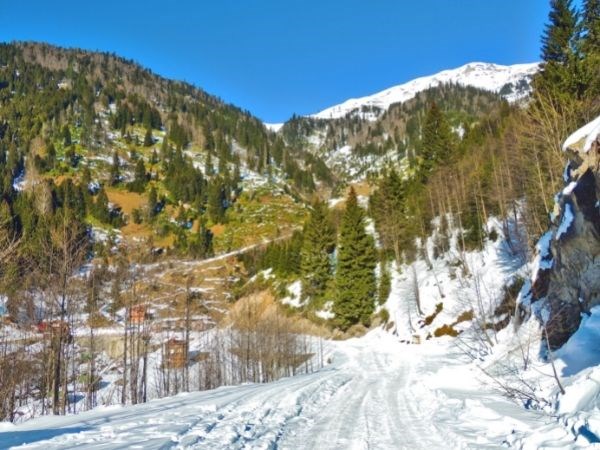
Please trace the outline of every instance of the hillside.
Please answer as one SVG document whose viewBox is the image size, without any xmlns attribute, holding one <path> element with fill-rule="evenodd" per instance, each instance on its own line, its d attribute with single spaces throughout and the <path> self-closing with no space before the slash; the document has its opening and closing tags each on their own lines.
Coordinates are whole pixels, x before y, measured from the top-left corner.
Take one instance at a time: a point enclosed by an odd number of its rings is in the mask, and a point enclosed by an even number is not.
<svg viewBox="0 0 600 450">
<path fill-rule="evenodd" d="M 8 161 L 2 175 L 5 184 L 4 195 L 18 222 L 26 222 L 13 204 L 18 192 L 58 197 L 52 192 L 70 185 L 85 204 L 79 206 L 83 222 L 93 226 L 99 237 L 115 232 L 117 239 L 153 239 L 158 247 L 190 253 L 189 236 L 202 225 L 213 234 L 205 237 L 218 251 L 242 247 L 250 242 L 228 243 L 227 221 L 232 229 L 256 189 L 264 195 L 286 195 L 291 204 L 299 197 L 309 194 L 324 182 L 310 174 L 325 172 L 311 170 L 311 164 L 319 164 L 318 158 L 287 147 L 250 114 L 188 84 L 164 79 L 132 62 L 113 55 L 53 47 L 45 44 L 15 43 L 0 47 L 0 137 L 2 156 Z M 38 205 L 37 210 L 56 212 L 61 206 L 59 200 L 50 205 Z M 258 241 L 276 236 L 265 232 L 252 230 Z M 282 218 L 282 231 L 298 224 Z M 268 208 L 274 203 L 263 202 Z"/>
<path fill-rule="evenodd" d="M 487 117 L 509 107 L 498 94 L 477 88 L 455 84 L 445 84 L 422 90 L 404 102 L 393 104 L 375 118 L 369 119 L 355 114 L 351 114 L 335 119 L 326 119 L 314 117 L 294 117 L 284 124 L 278 132 L 289 145 L 306 149 L 324 161 L 329 168 L 341 183 L 349 183 L 364 180 L 370 176 L 376 177 L 386 168 L 396 168 L 402 171 L 416 158 L 421 137 L 421 127 L 428 109 L 433 102 L 443 110 L 456 136 L 460 138 L 472 127 Z"/>
</svg>

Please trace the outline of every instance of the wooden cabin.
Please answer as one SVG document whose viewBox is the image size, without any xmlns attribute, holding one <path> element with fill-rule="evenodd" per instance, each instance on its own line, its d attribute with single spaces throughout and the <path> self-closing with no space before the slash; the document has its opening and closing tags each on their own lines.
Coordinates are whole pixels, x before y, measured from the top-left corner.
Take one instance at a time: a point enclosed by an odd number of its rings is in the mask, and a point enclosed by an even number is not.
<svg viewBox="0 0 600 450">
<path fill-rule="evenodd" d="M 51 338 L 62 337 L 65 341 L 70 342 L 73 336 L 72 336 L 69 324 L 65 321 L 59 320 L 52 321 L 41 321 L 37 324 L 37 328 L 38 332 L 43 334 L 46 337 Z"/>
<path fill-rule="evenodd" d="M 134 305 L 130 310 L 129 315 L 129 319 L 131 324 L 141 324 L 145 321 L 151 319 L 151 316 L 146 305 Z"/>
<path fill-rule="evenodd" d="M 181 368 L 185 366 L 187 362 L 187 352 L 188 354 L 186 343 L 184 340 L 174 338 L 170 338 L 165 344 L 164 353 L 165 363 L 167 367 L 172 368 Z"/>
</svg>

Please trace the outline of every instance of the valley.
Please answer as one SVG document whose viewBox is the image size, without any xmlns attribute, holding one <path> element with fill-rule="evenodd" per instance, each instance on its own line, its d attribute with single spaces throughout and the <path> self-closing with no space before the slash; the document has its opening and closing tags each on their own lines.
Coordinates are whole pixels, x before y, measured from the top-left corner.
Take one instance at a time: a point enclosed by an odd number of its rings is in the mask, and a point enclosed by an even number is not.
<svg viewBox="0 0 600 450">
<path fill-rule="evenodd" d="M 169 79 L 132 60 L 112 53 L 27 41 L 0 42 L 0 448 L 161 448 L 283 449 L 592 448 L 600 444 L 600 104 L 600 1 L 551 0 L 541 40 L 541 61 L 508 65 L 479 61 L 466 53 L 447 60 L 445 56 L 465 44 L 435 47 L 436 61 L 406 60 L 395 54 L 396 84 L 367 96 L 358 95 L 290 117 L 283 123 L 270 123 L 190 82 Z M 264 20 L 241 42 L 255 49 L 246 54 L 220 34 L 238 31 L 228 25 L 197 41 L 181 39 L 177 45 L 188 49 L 181 71 L 202 61 L 212 83 L 257 83 L 250 74 L 267 59 L 261 77 L 286 68 L 282 60 L 310 80 L 337 78 L 333 86 L 347 93 L 354 73 L 339 74 L 317 57 L 309 64 L 295 57 L 307 36 L 275 55 L 263 51 L 267 43 L 249 44 L 262 27 L 281 25 Z M 338 65 L 354 56 L 336 49 L 325 58 Z M 221 63 L 245 65 L 244 70 L 213 72 Z M 174 58 L 183 55 L 165 31 L 164 40 Z M 430 35 L 396 51 L 430 46 Z M 199 36 L 215 24 L 208 20 L 192 27 Z M 165 28 L 188 7 L 166 14 Z M 357 50 L 381 36 L 366 33 Z M 440 58 L 454 68 L 433 72 Z M 151 67 L 158 67 L 159 49 L 152 48 Z M 349 92 L 377 85 L 375 78 Z M 150 41 L 160 34 L 143 32 Z M 204 46 L 219 49 L 218 58 Z"/>
</svg>

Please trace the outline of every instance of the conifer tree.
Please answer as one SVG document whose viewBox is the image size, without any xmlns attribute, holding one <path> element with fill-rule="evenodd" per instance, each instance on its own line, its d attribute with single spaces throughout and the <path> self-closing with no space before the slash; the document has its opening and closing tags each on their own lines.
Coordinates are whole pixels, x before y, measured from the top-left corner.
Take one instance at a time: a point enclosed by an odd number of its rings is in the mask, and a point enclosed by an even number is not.
<svg viewBox="0 0 600 450">
<path fill-rule="evenodd" d="M 150 128 L 148 128 L 145 133 L 143 145 L 146 147 L 148 147 L 152 146 L 154 142 L 153 140 L 152 133 Z"/>
<path fill-rule="evenodd" d="M 188 249 L 191 256 L 201 259 L 212 256 L 214 253 L 212 239 L 213 239 L 213 235 L 210 229 L 206 228 L 204 220 L 200 219 L 200 225 L 197 232 L 192 234 L 189 240 Z"/>
<path fill-rule="evenodd" d="M 145 165 L 143 159 L 140 158 L 137 162 L 135 167 L 134 174 L 134 179 L 131 183 L 129 187 L 131 191 L 138 192 L 144 192 L 147 182 L 147 175 Z"/>
<path fill-rule="evenodd" d="M 210 152 L 210 150 L 207 154 L 205 162 L 204 174 L 208 177 L 213 175 L 214 171 L 214 167 L 212 161 L 212 156 Z"/>
<path fill-rule="evenodd" d="M 150 159 L 150 164 L 155 165 L 153 164 L 157 164 L 159 160 L 158 155 L 156 151 L 156 149 L 153 149 Z"/>
<path fill-rule="evenodd" d="M 438 164 L 449 159 L 453 151 L 454 145 L 454 138 L 449 124 L 444 114 L 439 108 L 435 102 L 432 102 L 425 119 L 422 131 L 421 150 L 421 168 L 424 178 Z"/>
<path fill-rule="evenodd" d="M 107 195 L 105 189 L 101 188 L 98 193 L 94 206 L 93 210 L 93 214 L 100 222 L 105 223 L 110 223 L 111 220 L 109 208 L 108 202 L 109 203 Z"/>
<path fill-rule="evenodd" d="M 116 151 L 113 154 L 112 163 L 110 171 L 110 175 L 109 180 L 110 180 L 110 184 L 114 186 L 120 182 L 120 167 L 118 151 L 114 150 Z"/>
<path fill-rule="evenodd" d="M 581 30 L 579 46 L 580 55 L 582 59 L 581 63 L 580 80 L 578 92 L 579 98 L 590 99 L 597 98 L 600 94 L 600 53 L 600 0 L 585 0 L 583 4 L 582 18 L 580 26 Z"/>
<path fill-rule="evenodd" d="M 374 309 L 376 293 L 376 284 L 375 269 L 377 262 L 377 257 L 373 238 L 365 232 L 365 214 L 358 204 L 355 191 L 352 187 L 347 200 L 345 211 L 341 221 L 338 243 L 337 264 L 335 278 L 335 286 L 336 290 L 333 308 L 336 324 L 344 330 L 357 323 L 368 325 Z"/>
<path fill-rule="evenodd" d="M 225 211 L 223 190 L 222 183 L 220 178 L 216 178 L 210 183 L 208 188 L 207 211 L 208 215 L 210 219 L 213 223 L 221 223 L 223 220 Z"/>
<path fill-rule="evenodd" d="M 163 161 L 165 161 L 168 157 L 170 153 L 170 147 L 168 141 L 168 137 L 164 136 L 160 149 L 160 156 Z"/>
<path fill-rule="evenodd" d="M 591 52 L 596 53 L 600 52 L 600 0 L 584 0 L 583 5 L 581 26 L 583 34 L 583 50 L 586 54 Z"/>
<path fill-rule="evenodd" d="M 47 165 L 48 169 L 52 169 L 55 167 L 56 161 L 56 151 L 55 147 L 52 142 L 50 142 L 47 148 L 47 153 L 46 157 Z"/>
<path fill-rule="evenodd" d="M 92 174 L 90 171 L 90 166 L 86 166 L 83 168 L 83 172 L 81 176 L 81 183 L 85 189 L 86 193 L 88 190 L 89 186 L 92 181 Z"/>
<path fill-rule="evenodd" d="M 575 37 L 577 20 L 575 11 L 572 6 L 572 0 L 551 0 L 550 4 L 551 10 L 549 14 L 549 22 L 546 26 L 542 39 L 542 60 L 547 63 L 551 62 L 563 64 L 567 62 L 572 50 L 573 41 Z"/>
<path fill-rule="evenodd" d="M 303 234 L 303 242 L 301 250 L 301 261 L 302 291 L 305 298 L 317 299 L 322 297 L 325 292 L 327 284 L 332 274 L 332 269 L 330 260 L 330 256 L 335 247 L 335 230 L 328 216 L 327 206 L 321 202 L 316 202 L 313 205 L 310 217 L 304 227 Z"/>
<path fill-rule="evenodd" d="M 66 123 L 62 128 L 63 142 L 64 146 L 67 147 L 71 145 L 72 144 L 72 140 L 70 131 L 69 127 Z"/>
<path fill-rule="evenodd" d="M 156 215 L 158 206 L 158 201 L 156 187 L 152 186 L 149 193 L 148 200 L 148 214 L 150 218 L 152 218 Z"/>
<path fill-rule="evenodd" d="M 384 304 L 387 300 L 390 294 L 391 290 L 391 277 L 387 262 L 383 257 L 380 264 L 381 272 L 379 280 L 378 293 L 378 300 L 379 304 Z"/>
<path fill-rule="evenodd" d="M 370 214 L 375 219 L 375 223 L 384 248 L 393 251 L 398 264 L 402 263 L 402 254 L 411 245 L 414 238 L 416 224 L 406 199 L 411 195 L 415 195 L 415 181 L 403 181 L 396 170 L 391 170 L 383 174 L 377 183 L 377 189 L 370 197 Z M 413 192 L 407 192 L 411 186 Z"/>
</svg>

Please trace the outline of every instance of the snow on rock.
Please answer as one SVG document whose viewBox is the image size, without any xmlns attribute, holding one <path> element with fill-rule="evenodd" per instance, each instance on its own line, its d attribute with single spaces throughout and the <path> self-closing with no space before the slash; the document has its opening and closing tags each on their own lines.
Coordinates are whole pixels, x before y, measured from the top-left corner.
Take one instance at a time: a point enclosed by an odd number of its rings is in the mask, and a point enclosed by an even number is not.
<svg viewBox="0 0 600 450">
<path fill-rule="evenodd" d="M 565 203 L 564 208 L 562 219 L 560 224 L 557 230 L 555 238 L 557 241 L 560 240 L 561 236 L 565 235 L 569 230 L 574 220 L 574 216 L 572 208 L 570 203 Z"/>
<path fill-rule="evenodd" d="M 598 117 L 581 128 L 576 131 L 566 139 L 563 145 L 563 151 L 570 149 L 578 151 L 588 152 L 591 148 L 592 145 L 596 140 L 600 134 L 600 115 Z"/>
<path fill-rule="evenodd" d="M 539 63 L 506 66 L 488 63 L 474 62 L 455 69 L 442 71 L 437 74 L 418 78 L 401 85 L 396 86 L 366 97 L 350 99 L 338 105 L 333 106 L 311 116 L 322 119 L 331 119 L 340 118 L 356 110 L 387 110 L 391 104 L 404 102 L 413 98 L 421 91 L 444 84 L 459 84 L 465 86 L 470 86 L 499 93 L 506 86 L 510 87 L 504 98 L 510 101 L 517 101 L 528 93 L 529 89 L 518 89 L 524 81 L 527 86 L 529 80 L 539 69 Z M 379 115 L 371 113 L 364 116 L 367 119 L 375 120 Z"/>
<path fill-rule="evenodd" d="M 537 254 L 532 264 L 533 281 L 534 283 L 536 279 L 540 270 L 547 270 L 552 268 L 553 262 L 551 255 L 550 247 L 553 233 L 550 230 L 541 237 L 536 245 Z"/>
</svg>

